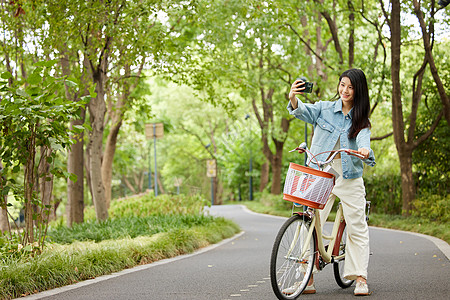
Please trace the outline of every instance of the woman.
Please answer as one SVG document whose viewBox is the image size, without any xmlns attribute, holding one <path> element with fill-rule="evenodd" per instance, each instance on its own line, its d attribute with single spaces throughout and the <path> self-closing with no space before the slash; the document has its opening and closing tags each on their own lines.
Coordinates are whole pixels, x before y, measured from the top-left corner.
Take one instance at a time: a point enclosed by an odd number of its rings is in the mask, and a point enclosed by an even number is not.
<svg viewBox="0 0 450 300">
<path fill-rule="evenodd" d="M 369 291 L 367 283 L 367 270 L 369 258 L 369 234 L 365 216 L 365 210 L 366 204 L 364 183 L 362 178 L 363 168 L 363 162 L 371 166 L 375 166 L 375 158 L 370 146 L 370 126 L 369 115 L 370 109 L 369 96 L 366 77 L 360 69 L 349 69 L 340 76 L 337 90 L 339 97 L 337 101 L 322 101 L 311 104 L 303 104 L 296 96 L 303 94 L 304 84 L 303 80 L 297 80 L 292 84 L 289 97 L 288 111 L 297 118 L 314 125 L 314 134 L 310 151 L 314 154 L 335 149 L 346 148 L 355 150 L 364 157 L 363 161 L 356 157 L 343 153 L 333 161 L 332 167 L 339 175 L 331 195 L 321 215 L 321 225 L 325 222 L 332 207 L 336 196 L 341 200 L 345 219 L 347 224 L 347 234 L 346 255 L 344 271 L 344 277 L 351 280 L 356 280 L 355 295 L 368 295 Z M 312 277 L 304 293 L 316 293 Z M 326 160 L 328 154 L 317 155 L 318 160 Z"/>
</svg>

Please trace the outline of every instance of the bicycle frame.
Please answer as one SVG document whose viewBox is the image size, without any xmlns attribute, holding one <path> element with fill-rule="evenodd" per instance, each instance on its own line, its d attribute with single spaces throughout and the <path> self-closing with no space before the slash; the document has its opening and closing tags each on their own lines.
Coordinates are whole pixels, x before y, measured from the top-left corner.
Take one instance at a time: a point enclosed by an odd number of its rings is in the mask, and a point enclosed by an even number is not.
<svg viewBox="0 0 450 300">
<path fill-rule="evenodd" d="M 303 212 L 296 212 L 296 214 L 303 215 L 307 214 L 310 219 L 312 214 L 311 224 L 314 224 L 310 228 L 307 236 L 304 242 L 305 245 L 309 243 L 315 231 L 317 236 L 317 250 L 325 263 L 332 263 L 340 260 L 344 258 L 346 254 L 338 255 L 339 251 L 339 246 L 338 244 L 335 250 L 335 245 L 336 241 L 341 239 L 342 231 L 344 231 L 339 229 L 345 226 L 345 222 L 343 216 L 342 206 L 343 205 L 339 204 L 336 215 L 333 225 L 332 233 L 328 236 L 323 234 L 322 228 L 320 220 L 320 210 L 316 209 L 310 211 L 305 213 Z M 289 253 L 292 251 L 292 247 L 296 244 L 299 234 L 300 228 L 297 228 L 294 238 L 291 245 L 291 249 L 287 252 Z M 331 241 L 326 248 L 323 241 L 324 239 Z M 304 257 L 305 253 L 302 253 L 301 257 Z"/>
<path fill-rule="evenodd" d="M 336 241 L 340 241 L 342 238 L 343 231 L 345 227 L 345 221 L 343 215 L 343 211 L 341 203 L 339 203 L 333 226 L 332 232 L 330 236 L 324 235 L 323 232 L 320 220 L 320 210 L 310 208 L 305 212 L 293 212 L 301 216 L 307 215 L 313 225 L 314 226 L 310 226 L 309 231 L 304 243 L 305 245 L 309 244 L 314 233 L 314 231 L 317 237 L 317 249 L 323 262 L 328 263 L 332 263 L 341 260 L 345 257 L 345 253 L 338 256 L 340 244 L 335 247 Z M 291 152 L 302 149 L 306 152 L 312 163 L 316 164 L 319 168 L 319 170 L 323 170 L 324 166 L 325 166 L 332 162 L 335 157 L 341 152 L 345 152 L 360 158 L 363 159 L 363 156 L 350 149 L 340 149 L 336 151 L 331 151 L 331 153 L 327 160 L 323 162 L 317 160 L 316 156 L 312 154 L 306 146 L 306 143 L 302 143 L 296 148 L 290 151 Z M 288 256 L 289 256 L 298 240 L 300 232 L 300 228 L 298 227 L 295 232 L 294 237 L 288 252 Z M 306 246 L 301 254 L 301 258 L 305 256 Z M 330 241 L 326 247 L 323 241 L 324 239 Z M 321 263 L 316 263 L 318 269 L 322 269 Z M 369 203 L 369 209 L 370 207 L 370 201 Z M 316 162 L 313 161 L 315 158 Z"/>
<path fill-rule="evenodd" d="M 332 264 L 335 278 L 338 285 L 342 288 L 348 288 L 355 281 L 344 278 L 346 241 L 345 232 L 346 224 L 343 213 L 343 204 L 339 203 L 333 225 L 331 234 L 325 233 L 322 228 L 321 213 L 319 207 L 323 207 L 324 201 L 310 201 L 310 195 L 303 194 L 305 198 L 293 196 L 293 187 L 298 188 L 299 179 L 294 178 L 292 182 L 285 184 L 286 194 L 292 195 L 293 199 L 282 198 L 294 202 L 292 211 L 293 216 L 286 221 L 280 229 L 276 237 L 272 250 L 270 268 L 271 286 L 278 299 L 296 299 L 306 291 L 314 272 L 322 270 L 327 264 Z M 306 148 L 306 143 L 302 143 L 300 146 L 290 151 L 307 152 L 309 160 L 307 167 L 311 162 L 317 165 L 319 170 L 333 174 L 333 168 L 330 164 L 339 153 L 344 153 L 364 159 L 365 157 L 356 150 L 346 149 L 327 151 L 314 155 Z M 334 201 L 334 197 L 329 196 L 330 189 L 320 191 L 311 189 L 309 193 L 316 193 L 322 197 L 329 197 L 329 201 Z M 329 152 L 331 153 L 325 161 L 318 160 L 317 156 Z M 298 206 L 304 207 L 303 211 L 293 211 Z M 289 179 L 293 179 L 290 173 Z"/>
</svg>

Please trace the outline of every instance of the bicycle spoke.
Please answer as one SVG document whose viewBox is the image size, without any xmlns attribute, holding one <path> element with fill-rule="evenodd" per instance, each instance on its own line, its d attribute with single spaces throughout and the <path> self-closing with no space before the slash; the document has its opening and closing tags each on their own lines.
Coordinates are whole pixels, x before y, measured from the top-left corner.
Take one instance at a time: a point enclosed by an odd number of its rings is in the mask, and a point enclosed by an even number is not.
<svg viewBox="0 0 450 300">
<path fill-rule="evenodd" d="M 315 243 L 314 238 L 309 237 L 309 223 L 304 220 L 299 216 L 295 215 L 286 222 L 280 230 L 276 239 L 272 253 L 271 264 L 271 278 L 273 290 L 279 299 L 294 299 L 303 291 L 307 284 L 311 275 L 314 263 L 315 251 Z"/>
</svg>

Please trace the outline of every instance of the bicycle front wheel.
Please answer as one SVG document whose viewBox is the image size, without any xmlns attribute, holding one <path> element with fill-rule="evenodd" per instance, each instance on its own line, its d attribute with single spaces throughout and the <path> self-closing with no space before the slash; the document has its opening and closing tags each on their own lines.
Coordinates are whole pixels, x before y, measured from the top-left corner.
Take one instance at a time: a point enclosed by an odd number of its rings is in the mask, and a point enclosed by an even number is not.
<svg viewBox="0 0 450 300">
<path fill-rule="evenodd" d="M 341 259 L 340 259 L 333 264 L 334 274 L 335 279 L 338 285 L 342 288 L 348 288 L 353 284 L 354 280 L 348 280 L 343 276 L 345 264 L 345 256 Z M 341 255 L 345 254 L 346 243 L 347 237 L 346 226 L 345 221 L 343 224 L 342 222 L 338 231 L 338 235 L 341 238 L 336 240 L 336 244 L 339 244 L 339 249 L 332 254 L 337 255 Z"/>
<path fill-rule="evenodd" d="M 306 287 L 311 276 L 314 265 L 316 254 L 316 236 L 313 231 L 312 236 L 308 236 L 311 224 L 309 217 L 296 214 L 287 220 L 280 229 L 278 233 L 272 250 L 270 266 L 270 273 L 272 288 L 277 298 L 281 300 L 290 299 L 297 299 Z"/>
</svg>

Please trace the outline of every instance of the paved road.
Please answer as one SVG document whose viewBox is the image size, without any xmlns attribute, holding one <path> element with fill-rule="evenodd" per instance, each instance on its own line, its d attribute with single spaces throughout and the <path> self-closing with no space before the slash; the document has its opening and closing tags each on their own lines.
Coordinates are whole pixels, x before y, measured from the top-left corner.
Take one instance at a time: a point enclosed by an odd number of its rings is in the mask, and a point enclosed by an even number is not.
<svg viewBox="0 0 450 300">
<path fill-rule="evenodd" d="M 271 300 L 275 298 L 270 286 L 269 271 L 270 251 L 276 234 L 284 219 L 252 213 L 241 206 L 215 206 L 210 209 L 210 213 L 232 219 L 240 225 L 244 232 L 234 238 L 211 249 L 194 254 L 143 266 L 110 276 L 104 276 L 91 281 L 26 297 L 21 299 L 74 299 L 81 300 L 148 299 L 219 300 L 232 299 Z M 372 254 L 369 269 L 369 286 L 373 293 L 369 299 L 450 299 L 450 267 L 449 260 L 439 248 L 427 238 L 403 232 L 386 230 L 370 227 L 370 233 Z M 327 267 L 315 277 L 318 293 L 314 295 L 306 295 L 301 299 L 354 299 L 353 288 L 343 290 L 338 287 L 333 278 L 331 265 Z"/>
</svg>

